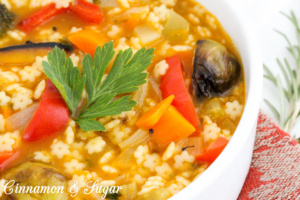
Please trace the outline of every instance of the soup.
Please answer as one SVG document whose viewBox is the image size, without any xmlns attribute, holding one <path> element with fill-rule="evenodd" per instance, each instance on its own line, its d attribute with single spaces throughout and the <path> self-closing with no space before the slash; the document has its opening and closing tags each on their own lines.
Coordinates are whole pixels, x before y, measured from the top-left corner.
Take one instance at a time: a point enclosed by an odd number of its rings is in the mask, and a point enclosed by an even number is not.
<svg viewBox="0 0 300 200">
<path fill-rule="evenodd" d="M 167 199 L 183 189 L 209 167 L 225 148 L 239 123 L 245 103 L 245 85 L 241 63 L 233 43 L 216 18 L 197 2 L 190 0 L 103 0 L 90 2 L 85 0 L 71 1 L 8 0 L 1 3 L 0 42 L 0 176 L 2 186 L 1 199 L 117 199 L 123 200 L 138 199 Z"/>
</svg>

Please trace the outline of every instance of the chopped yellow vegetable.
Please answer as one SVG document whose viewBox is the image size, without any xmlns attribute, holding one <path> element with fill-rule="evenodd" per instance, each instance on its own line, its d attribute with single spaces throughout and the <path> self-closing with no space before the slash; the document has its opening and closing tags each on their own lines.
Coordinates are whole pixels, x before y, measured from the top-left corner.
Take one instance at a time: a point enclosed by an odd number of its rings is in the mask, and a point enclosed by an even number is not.
<svg viewBox="0 0 300 200">
<path fill-rule="evenodd" d="M 152 129 L 153 129 L 153 134 L 152 138 L 157 145 L 160 146 L 165 146 L 169 144 L 173 141 L 176 142 L 191 135 L 196 130 L 194 126 L 188 121 L 178 112 L 174 106 L 170 105 L 167 110 L 160 119 L 154 126 Z"/>
<path fill-rule="evenodd" d="M 215 98 L 211 99 L 204 104 L 202 112 L 203 114 L 211 116 L 215 118 L 220 118 L 225 116 L 225 112 L 223 108 L 222 107 L 220 100 L 218 98 Z"/>
<path fill-rule="evenodd" d="M 163 34 L 164 37 L 169 40 L 170 43 L 179 43 L 184 41 L 187 39 L 189 32 L 189 22 L 181 16 L 172 10 L 170 13 L 169 17 L 164 27 Z"/>
<path fill-rule="evenodd" d="M 175 96 L 173 95 L 171 95 L 165 99 L 161 102 L 146 112 L 141 118 L 137 120 L 136 124 L 138 127 L 149 128 L 154 126 L 160 119 L 166 111 L 171 104 Z"/>
<path fill-rule="evenodd" d="M 147 45 L 151 44 L 155 42 L 161 38 L 161 34 L 156 31 L 156 30 L 151 27 L 147 25 L 143 25 L 136 27 L 134 30 L 134 35 L 138 37 L 143 45 Z"/>
</svg>

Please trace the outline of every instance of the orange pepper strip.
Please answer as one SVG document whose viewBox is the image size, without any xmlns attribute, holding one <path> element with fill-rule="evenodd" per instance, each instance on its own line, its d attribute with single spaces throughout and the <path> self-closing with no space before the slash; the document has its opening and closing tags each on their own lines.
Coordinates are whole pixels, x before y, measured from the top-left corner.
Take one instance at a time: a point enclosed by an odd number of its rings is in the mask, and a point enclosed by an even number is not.
<svg viewBox="0 0 300 200">
<path fill-rule="evenodd" d="M 159 121 L 153 127 L 153 134 L 152 138 L 157 145 L 160 146 L 165 146 L 172 142 L 172 141 L 176 142 L 182 139 L 186 138 L 190 135 L 196 130 L 194 126 L 178 112 L 174 106 L 170 105 Z"/>
<path fill-rule="evenodd" d="M 144 128 L 150 128 L 154 126 L 160 119 L 166 111 L 171 104 L 175 96 L 173 95 L 171 95 L 165 99 L 158 104 L 153 107 L 149 110 L 140 118 L 136 121 L 136 126 Z"/>
<path fill-rule="evenodd" d="M 222 137 L 218 137 L 215 141 L 210 144 L 206 152 L 203 154 L 195 158 L 199 161 L 211 163 L 215 161 L 215 160 L 222 152 L 228 143 L 230 141 L 227 139 Z"/>
<path fill-rule="evenodd" d="M 79 31 L 74 33 L 69 36 L 68 39 L 72 43 L 78 48 L 83 51 L 91 55 L 92 56 L 94 56 L 95 51 L 98 46 L 103 46 L 108 40 L 103 34 L 92 30 L 81 30 Z"/>
</svg>

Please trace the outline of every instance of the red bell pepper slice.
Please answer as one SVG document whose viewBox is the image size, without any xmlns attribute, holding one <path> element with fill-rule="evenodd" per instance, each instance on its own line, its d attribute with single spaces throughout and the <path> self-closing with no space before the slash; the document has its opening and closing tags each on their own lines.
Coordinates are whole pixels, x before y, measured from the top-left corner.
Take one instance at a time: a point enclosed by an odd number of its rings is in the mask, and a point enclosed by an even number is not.
<svg viewBox="0 0 300 200">
<path fill-rule="evenodd" d="M 8 159 L 13 156 L 14 152 L 4 152 L 0 153 L 0 165 Z"/>
<path fill-rule="evenodd" d="M 161 79 L 161 84 L 160 88 L 162 92 L 162 98 L 166 98 L 171 95 L 174 95 L 175 97 L 172 103 L 172 105 L 196 128 L 196 132 L 199 132 L 199 128 L 200 124 L 196 111 L 191 98 L 186 87 L 182 72 L 180 56 L 178 55 L 174 55 L 176 56 L 166 58 L 166 61 L 169 66 L 169 67 L 166 73 Z"/>
<path fill-rule="evenodd" d="M 0 153 L 0 171 L 1 171 L 7 167 L 9 163 L 10 163 L 14 160 L 19 156 L 19 152 L 4 152 Z"/>
<path fill-rule="evenodd" d="M 55 3 L 52 3 L 47 6 L 43 8 L 32 14 L 20 22 L 19 26 L 20 26 L 23 31 L 28 32 L 30 31 L 47 20 L 68 10 L 67 8 L 61 8 L 57 9 Z"/>
<path fill-rule="evenodd" d="M 23 139 L 26 141 L 35 141 L 39 140 L 44 139 L 52 135 L 65 129 L 70 119 L 69 111 L 68 108 L 60 94 L 60 93 L 54 85 L 49 79 L 46 84 L 46 88 L 43 94 L 42 99 L 32 119 L 29 124 L 26 128 L 23 134 Z"/>
<path fill-rule="evenodd" d="M 100 7 L 94 4 L 87 2 L 84 0 L 78 0 L 74 3 L 76 4 L 70 6 L 70 10 L 76 15 L 83 20 L 87 22 L 96 23 L 98 24 L 102 22 L 104 14 L 102 13 Z"/>
<path fill-rule="evenodd" d="M 214 142 L 212 142 L 205 153 L 195 158 L 199 161 L 211 163 L 215 161 L 215 159 L 219 156 L 226 146 L 228 144 L 229 140 L 226 140 L 228 139 L 222 137 L 218 137 Z"/>
</svg>

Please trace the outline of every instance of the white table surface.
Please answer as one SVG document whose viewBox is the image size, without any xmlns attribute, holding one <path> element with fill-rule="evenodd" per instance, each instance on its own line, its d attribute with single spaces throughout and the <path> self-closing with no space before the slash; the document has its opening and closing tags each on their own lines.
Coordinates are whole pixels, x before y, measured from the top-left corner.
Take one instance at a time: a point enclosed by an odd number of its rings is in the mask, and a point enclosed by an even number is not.
<svg viewBox="0 0 300 200">
<path fill-rule="evenodd" d="M 282 36 L 281 36 L 273 30 L 277 29 L 287 34 L 292 40 L 294 42 L 296 41 L 295 36 L 295 29 L 289 20 L 280 13 L 276 13 L 259 32 L 259 38 L 261 45 L 263 62 L 276 74 L 281 74 L 278 66 L 276 62 L 276 58 L 282 59 L 286 57 L 289 58 L 289 54 L 286 48 L 287 45 L 285 41 Z M 275 108 L 279 108 L 279 98 L 278 94 L 277 89 L 269 80 L 264 79 L 263 94 L 263 98 L 261 103 L 261 107 L 262 111 L 263 111 L 277 122 L 278 122 L 272 112 L 263 100 L 263 99 L 267 99 L 274 104 Z M 298 19 L 300 19 L 300 0 L 296 0 L 281 9 L 284 12 L 289 14 L 292 9 L 296 14 Z M 291 133 L 293 135 L 300 137 L 300 123 L 299 119 L 297 124 Z"/>
</svg>

